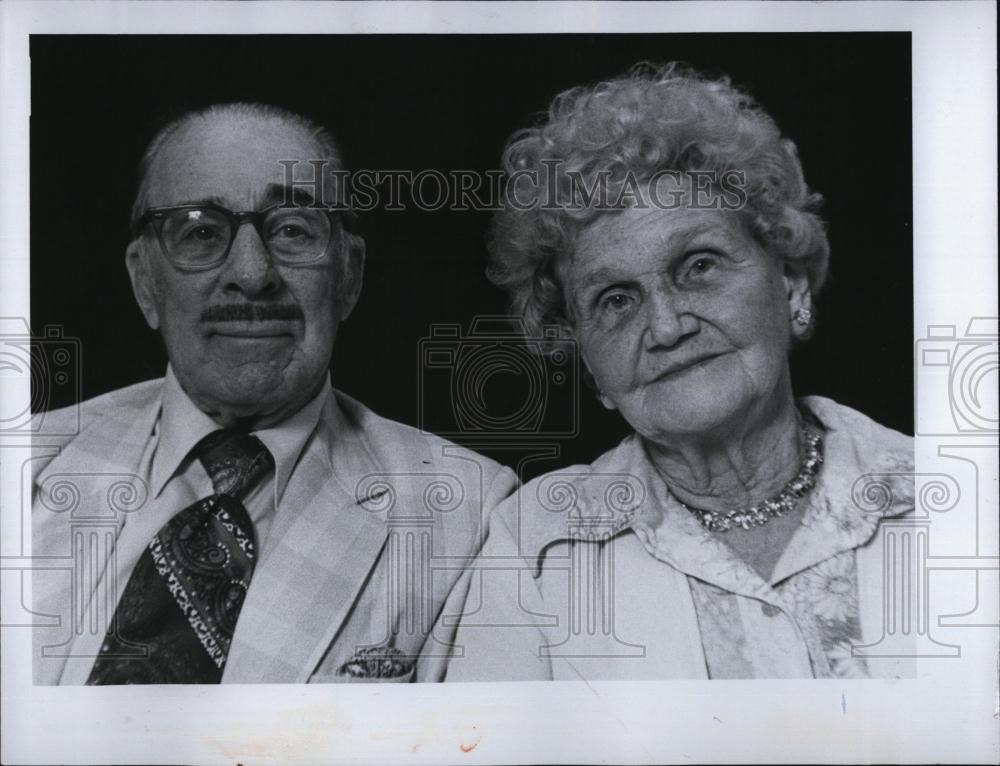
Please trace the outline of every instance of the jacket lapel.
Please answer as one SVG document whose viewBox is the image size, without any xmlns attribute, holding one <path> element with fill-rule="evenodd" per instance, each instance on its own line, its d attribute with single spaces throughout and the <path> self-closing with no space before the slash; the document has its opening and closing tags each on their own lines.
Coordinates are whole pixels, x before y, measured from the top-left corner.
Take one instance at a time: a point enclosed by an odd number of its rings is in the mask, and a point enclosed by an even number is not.
<svg viewBox="0 0 1000 766">
<path fill-rule="evenodd" d="M 155 387 L 155 393 L 133 404 L 123 404 L 107 415 L 101 417 L 64 447 L 39 471 L 34 480 L 32 554 L 37 557 L 67 555 L 69 550 L 63 549 L 69 525 L 92 523 L 115 527 L 117 536 L 128 515 L 142 508 L 149 498 L 149 487 L 140 475 L 140 461 L 150 438 L 160 407 L 159 387 Z"/>
<path fill-rule="evenodd" d="M 115 598 L 105 591 L 110 587 L 104 573 L 112 559 L 114 544 L 128 515 L 142 510 L 149 498 L 149 488 L 141 477 L 140 461 L 159 411 L 159 386 L 151 385 L 136 402 L 119 402 L 107 415 L 99 417 L 58 452 L 35 476 L 32 501 L 32 556 L 42 564 L 32 575 L 32 609 L 50 618 L 49 627 L 33 629 L 35 683 L 58 684 L 75 638 L 82 633 L 91 598 Z"/>
<path fill-rule="evenodd" d="M 232 683 L 306 683 L 340 631 L 381 553 L 387 534 L 386 517 L 376 503 L 367 503 L 355 493 L 363 477 L 381 472 L 361 428 L 346 418 L 331 396 L 290 480 L 255 572 L 235 631 L 222 681 Z"/>
</svg>

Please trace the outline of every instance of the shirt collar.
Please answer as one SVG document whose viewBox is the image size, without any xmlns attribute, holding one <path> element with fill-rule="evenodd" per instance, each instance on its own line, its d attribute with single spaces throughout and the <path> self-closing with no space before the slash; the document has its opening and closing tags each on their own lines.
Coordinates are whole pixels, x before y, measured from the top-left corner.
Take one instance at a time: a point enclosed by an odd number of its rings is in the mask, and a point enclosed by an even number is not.
<svg viewBox="0 0 1000 766">
<path fill-rule="evenodd" d="M 682 571 L 717 582 L 742 583 L 741 591 L 755 583 L 766 590 L 764 582 L 720 540 L 711 535 L 670 495 L 647 455 L 640 438 L 634 434 L 593 463 L 587 472 L 556 472 L 541 478 L 534 494 L 548 511 L 543 498 L 573 497 L 565 513 L 537 513 L 527 520 L 526 543 L 538 573 L 547 546 L 562 540 L 581 539 L 582 522 L 589 523 L 589 539 L 607 539 L 630 528 L 661 558 Z M 888 430 L 851 409 L 819 397 L 807 397 L 799 402 L 824 429 L 824 464 L 809 498 L 804 521 L 776 566 L 772 581 L 778 581 L 837 553 L 866 543 L 874 534 L 881 519 L 901 515 L 913 509 L 913 440 Z M 619 498 L 629 497 L 629 502 L 613 502 L 613 484 L 630 489 L 616 493 Z"/>
<path fill-rule="evenodd" d="M 163 386 L 162 404 L 157 429 L 160 434 L 150 473 L 153 496 L 159 496 L 167 482 L 181 469 L 191 450 L 203 437 L 220 428 L 215 422 L 195 405 L 181 387 L 169 364 Z M 254 433 L 270 451 L 275 463 L 275 503 L 279 502 L 304 446 L 317 424 L 324 405 L 332 390 L 328 376 L 325 384 L 311 401 L 290 417 L 276 425 Z"/>
<path fill-rule="evenodd" d="M 275 461 L 275 508 L 279 502 L 307 441 L 315 430 L 325 404 L 332 391 L 329 374 L 319 392 L 303 407 L 289 418 L 271 427 L 254 433 L 270 451 Z"/>
</svg>

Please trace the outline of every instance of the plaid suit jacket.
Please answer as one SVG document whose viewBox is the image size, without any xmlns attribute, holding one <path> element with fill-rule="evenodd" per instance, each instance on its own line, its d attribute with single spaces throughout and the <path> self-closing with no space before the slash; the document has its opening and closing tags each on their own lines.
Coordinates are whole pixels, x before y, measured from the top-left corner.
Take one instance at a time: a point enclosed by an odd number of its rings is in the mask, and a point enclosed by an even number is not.
<svg viewBox="0 0 1000 766">
<path fill-rule="evenodd" d="M 488 459 L 413 428 L 381 418 L 350 397 L 333 390 L 288 482 L 236 627 L 222 682 L 257 683 L 441 680 L 452 648 L 456 619 L 468 587 L 468 563 L 480 546 L 487 514 L 516 487 L 513 472 Z M 96 613 L 113 611 L 116 597 L 98 586 L 102 546 L 112 548 L 128 514 L 140 512 L 147 495 L 138 464 L 160 411 L 162 378 L 122 389 L 73 407 L 42 414 L 46 433 L 65 433 L 59 422 L 81 423 L 76 435 L 36 439 L 33 469 L 33 557 L 45 565 L 35 572 L 33 608 L 43 624 L 34 629 L 34 675 L 36 684 L 58 684 L 75 631 L 102 629 Z M 364 661 L 373 651 L 394 657 L 391 672 Z"/>
</svg>

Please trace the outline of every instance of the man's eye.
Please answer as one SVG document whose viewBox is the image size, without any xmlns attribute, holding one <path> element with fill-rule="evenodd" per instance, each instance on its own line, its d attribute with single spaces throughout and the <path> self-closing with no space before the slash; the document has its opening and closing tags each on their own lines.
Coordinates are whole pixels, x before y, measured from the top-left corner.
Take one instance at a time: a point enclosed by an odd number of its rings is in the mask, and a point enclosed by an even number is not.
<svg viewBox="0 0 1000 766">
<path fill-rule="evenodd" d="M 290 221 L 276 223 L 272 228 L 270 234 L 270 239 L 284 241 L 310 239 L 315 236 L 313 230 L 303 223 Z"/>
<path fill-rule="evenodd" d="M 216 240 L 220 235 L 220 231 L 215 227 L 203 225 L 191 228 L 185 235 L 183 239 L 194 240 L 200 242 L 210 242 Z"/>
<path fill-rule="evenodd" d="M 307 232 L 302 227 L 292 224 L 287 224 L 282 226 L 277 230 L 276 235 L 286 238 L 294 238 L 306 236 Z"/>
</svg>

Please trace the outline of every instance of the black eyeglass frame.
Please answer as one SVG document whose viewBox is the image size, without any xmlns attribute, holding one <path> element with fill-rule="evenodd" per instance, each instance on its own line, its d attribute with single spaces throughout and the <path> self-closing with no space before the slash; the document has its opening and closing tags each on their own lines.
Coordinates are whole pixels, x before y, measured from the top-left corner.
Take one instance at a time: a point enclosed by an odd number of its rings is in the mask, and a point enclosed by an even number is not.
<svg viewBox="0 0 1000 766">
<path fill-rule="evenodd" d="M 356 213 L 349 209 L 305 208 L 323 211 L 330 221 L 330 241 L 322 252 L 311 260 L 289 261 L 272 252 L 267 244 L 262 227 L 265 217 L 277 209 L 302 209 L 296 206 L 277 204 L 255 211 L 234 211 L 213 203 L 154 207 L 147 209 L 138 220 L 133 230 L 133 238 L 138 239 L 146 227 L 151 225 L 163 256 L 176 267 L 186 271 L 205 271 L 221 265 L 227 259 L 239 230 L 246 222 L 252 224 L 269 255 L 278 262 L 291 267 L 307 267 L 319 262 L 327 256 L 334 239 L 333 234 L 338 224 L 346 233 L 355 234 L 357 229 Z M 220 213 L 230 224 L 230 237 L 228 245 L 220 256 L 208 264 L 193 266 L 179 264 L 169 254 L 162 237 L 162 227 L 168 214 L 187 210 L 211 210 Z"/>
</svg>

